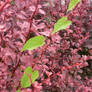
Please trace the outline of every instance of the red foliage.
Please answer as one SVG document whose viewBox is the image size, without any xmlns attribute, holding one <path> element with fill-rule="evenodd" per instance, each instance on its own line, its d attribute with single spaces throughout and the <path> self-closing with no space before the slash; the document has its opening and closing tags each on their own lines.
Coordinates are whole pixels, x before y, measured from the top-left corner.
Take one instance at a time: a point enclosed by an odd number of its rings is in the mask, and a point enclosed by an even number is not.
<svg viewBox="0 0 92 92">
<path fill-rule="evenodd" d="M 16 92 L 17 88 L 22 90 L 22 92 L 28 91 L 26 92 L 92 92 L 92 73 L 91 75 L 92 69 L 92 59 L 91 54 L 92 56 L 92 51 L 84 45 L 88 39 L 90 35 L 89 34 L 92 29 L 91 24 L 92 26 L 92 1 L 90 0 L 82 0 L 82 2 L 81 3 L 77 5 L 75 9 L 69 13 L 66 13 L 68 5 L 70 0 L 5 0 L 1 0 L 0 5 L 0 58 L 0 92 Z M 24 69 L 28 66 L 32 66 L 34 70 L 35 69 L 39 70 L 40 76 L 37 80 L 31 87 L 24 89 L 21 88 L 20 82 Z M 37 50 L 30 51 L 26 51 L 22 53 L 21 54 L 21 50 L 26 41 L 30 38 L 40 34 L 44 35 L 47 38 L 45 46 L 35 49 Z M 61 30 L 61 31 L 52 36 L 51 33 L 53 31 L 53 27 L 57 20 L 63 16 L 68 16 L 69 20 L 73 22 L 71 26 L 65 30 Z M 65 3 L 61 2 L 65 1 Z"/>
</svg>

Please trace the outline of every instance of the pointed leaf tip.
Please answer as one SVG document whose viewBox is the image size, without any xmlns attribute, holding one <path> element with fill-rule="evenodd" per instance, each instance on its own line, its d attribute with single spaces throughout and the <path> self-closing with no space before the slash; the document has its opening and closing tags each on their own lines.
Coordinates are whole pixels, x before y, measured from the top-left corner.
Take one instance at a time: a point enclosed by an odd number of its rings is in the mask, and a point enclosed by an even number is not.
<svg viewBox="0 0 92 92">
<path fill-rule="evenodd" d="M 73 9 L 73 7 L 74 9 L 76 5 L 80 2 L 82 1 L 80 0 L 71 0 L 69 4 L 67 12 Z"/>
</svg>

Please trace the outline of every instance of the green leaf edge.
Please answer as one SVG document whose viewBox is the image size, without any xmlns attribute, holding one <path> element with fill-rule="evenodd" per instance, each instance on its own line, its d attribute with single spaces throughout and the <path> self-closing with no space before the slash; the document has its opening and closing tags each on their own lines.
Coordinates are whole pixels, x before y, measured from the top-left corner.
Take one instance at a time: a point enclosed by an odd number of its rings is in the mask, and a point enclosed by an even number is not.
<svg viewBox="0 0 92 92">
<path fill-rule="evenodd" d="M 32 83 L 36 82 L 35 81 L 39 76 L 39 71 L 38 70 L 32 71 L 32 66 L 31 68 L 30 66 L 26 68 L 24 72 L 24 74 L 21 79 L 21 84 L 22 88 L 26 88 L 31 86 Z M 24 85 L 23 81 L 25 76 L 26 78 L 27 76 L 28 79 L 28 83 L 29 81 L 28 85 Z M 26 75 L 25 75 L 25 71 L 27 75 L 28 74 L 29 75 L 31 72 L 32 76 L 32 82 L 31 84 L 30 80 L 29 76 Z M 34 78 L 33 72 L 34 74 L 36 71 L 36 75 L 37 75 L 35 79 Z M 29 73 L 29 68 L 31 71 Z"/>
<path fill-rule="evenodd" d="M 22 88 L 26 88 L 27 87 L 29 87 L 32 84 L 29 82 L 28 85 L 27 84 L 26 85 L 24 85 L 24 78 L 26 81 L 30 81 L 29 76 L 30 73 L 32 73 L 32 67 L 28 66 L 25 70 L 23 75 L 21 79 L 21 86 L 22 86 Z M 25 74 L 25 73 L 27 73 Z M 26 74 L 28 74 L 26 75 Z M 28 76 L 27 75 L 28 75 Z M 25 78 L 26 78 L 26 79 Z"/>
<path fill-rule="evenodd" d="M 24 45 L 23 49 L 20 51 L 22 52 L 26 50 L 33 50 L 44 45 L 45 43 L 45 37 L 42 35 L 38 35 L 40 36 L 36 36 L 29 39 Z M 43 43 L 41 43 L 41 45 L 33 47 L 34 48 L 26 48 L 25 50 L 26 44 L 28 44 L 29 41 L 35 38 L 39 37 L 37 38 L 41 37 L 43 41 Z"/>
<path fill-rule="evenodd" d="M 21 90 L 19 89 L 15 92 L 21 92 Z"/>
<path fill-rule="evenodd" d="M 76 0 L 79 2 L 76 2 L 76 4 L 74 7 L 70 8 L 71 4 L 71 2 L 74 0 L 71 0 L 68 7 L 67 12 L 71 11 L 72 10 L 76 7 L 76 5 L 81 2 L 81 0 Z"/>
<path fill-rule="evenodd" d="M 32 76 L 33 78 L 32 78 L 32 83 L 34 83 L 36 79 L 39 77 L 39 71 L 38 70 L 36 70 L 32 73 Z M 34 76 L 35 76 L 35 79 L 34 79 Z M 33 73 L 35 73 L 35 75 Z M 35 75 L 36 75 L 36 76 Z"/>
<path fill-rule="evenodd" d="M 67 27 L 62 29 L 56 30 L 55 26 L 56 27 L 60 22 L 66 21 L 64 22 L 70 22 L 68 26 L 70 26 L 72 23 L 72 21 L 68 20 L 67 17 L 63 17 L 59 19 L 54 26 L 54 31 L 51 33 L 53 34 L 61 30 L 63 30 L 67 28 Z"/>
</svg>

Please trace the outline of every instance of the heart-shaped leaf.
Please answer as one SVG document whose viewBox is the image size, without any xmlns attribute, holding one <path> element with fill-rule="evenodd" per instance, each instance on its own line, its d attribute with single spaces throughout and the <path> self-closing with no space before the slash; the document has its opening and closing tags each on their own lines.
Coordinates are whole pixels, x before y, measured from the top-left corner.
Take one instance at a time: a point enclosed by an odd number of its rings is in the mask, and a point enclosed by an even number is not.
<svg viewBox="0 0 92 92">
<path fill-rule="evenodd" d="M 41 36 L 36 36 L 34 37 L 29 39 L 25 44 L 22 50 L 23 51 L 28 50 L 32 50 L 44 45 L 45 44 L 45 40 L 44 36 L 40 35 Z"/>
<path fill-rule="evenodd" d="M 73 9 L 80 1 L 81 3 L 81 0 L 71 0 L 69 4 L 68 10 L 66 11 L 69 11 Z"/>
<path fill-rule="evenodd" d="M 35 82 L 35 81 L 39 76 L 39 72 L 36 70 L 34 71 L 33 72 L 31 67 L 27 67 L 24 72 L 24 75 L 22 76 L 21 83 L 22 88 L 26 88 L 31 86 L 31 84 Z"/>
<path fill-rule="evenodd" d="M 53 34 L 61 30 L 62 30 L 66 29 L 70 24 L 71 26 L 72 21 L 70 21 L 66 18 L 68 17 L 62 17 L 62 18 L 58 20 L 54 26 L 54 31 L 51 33 Z"/>
</svg>

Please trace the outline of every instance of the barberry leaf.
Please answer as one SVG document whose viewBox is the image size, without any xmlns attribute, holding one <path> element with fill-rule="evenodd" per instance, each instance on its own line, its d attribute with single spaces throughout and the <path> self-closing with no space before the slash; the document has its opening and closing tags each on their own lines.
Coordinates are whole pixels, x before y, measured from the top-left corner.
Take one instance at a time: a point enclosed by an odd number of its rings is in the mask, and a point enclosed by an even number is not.
<svg viewBox="0 0 92 92">
<path fill-rule="evenodd" d="M 69 11 L 73 9 L 73 7 L 74 9 L 76 5 L 80 2 L 82 1 L 80 0 L 71 0 L 69 4 L 67 12 L 68 11 Z"/>
<path fill-rule="evenodd" d="M 70 21 L 66 18 L 68 17 L 62 17 L 62 18 L 58 20 L 54 26 L 54 31 L 51 33 L 53 34 L 61 30 L 62 30 L 66 29 L 70 24 L 71 26 L 72 21 Z"/>
<path fill-rule="evenodd" d="M 27 67 L 24 72 L 24 75 L 22 76 L 21 83 L 22 88 L 26 88 L 31 86 L 31 84 L 35 82 L 35 81 L 39 76 L 39 72 L 37 70 L 33 71 L 32 72 L 32 67 Z"/>
<path fill-rule="evenodd" d="M 45 44 L 45 40 L 44 36 L 40 35 L 41 36 L 36 36 L 29 39 L 25 44 L 22 50 L 23 51 L 28 50 L 32 50 L 44 45 Z"/>
</svg>

